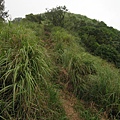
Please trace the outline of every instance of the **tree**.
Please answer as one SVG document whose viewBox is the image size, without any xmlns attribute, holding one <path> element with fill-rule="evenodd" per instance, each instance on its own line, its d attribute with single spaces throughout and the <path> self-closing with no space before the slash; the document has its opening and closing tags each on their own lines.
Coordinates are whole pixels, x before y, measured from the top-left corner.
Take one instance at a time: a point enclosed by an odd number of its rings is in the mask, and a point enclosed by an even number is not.
<svg viewBox="0 0 120 120">
<path fill-rule="evenodd" d="M 12 21 L 15 22 L 20 22 L 22 19 L 22 17 L 17 17 L 19 18 L 16 18 Z"/>
<path fill-rule="evenodd" d="M 50 9 L 47 9 L 47 12 L 45 14 L 46 18 L 51 21 L 53 25 L 58 26 L 59 26 L 63 27 L 64 25 L 64 21 L 65 13 L 69 10 L 65 7 L 67 6 L 58 6 L 58 7 Z"/>
<path fill-rule="evenodd" d="M 0 0 L 0 18 L 1 20 L 3 16 L 4 6 L 4 0 Z"/>
<path fill-rule="evenodd" d="M 5 1 L 4 0 L 0 0 L 0 20 L 2 20 L 3 21 L 5 17 L 8 17 L 8 12 L 6 12 L 4 11 L 5 7 L 4 5 Z"/>
<path fill-rule="evenodd" d="M 32 22 L 36 22 L 40 24 L 42 23 L 40 22 L 44 19 L 43 18 L 41 14 L 33 15 L 32 13 L 27 15 L 26 14 L 26 19 Z"/>
</svg>

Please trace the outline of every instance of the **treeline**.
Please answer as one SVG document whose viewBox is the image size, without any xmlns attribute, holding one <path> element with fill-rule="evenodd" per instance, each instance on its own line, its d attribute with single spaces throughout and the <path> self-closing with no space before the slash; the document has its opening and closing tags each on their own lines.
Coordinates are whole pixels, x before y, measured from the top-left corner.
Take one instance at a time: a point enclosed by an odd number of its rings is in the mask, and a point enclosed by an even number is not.
<svg viewBox="0 0 120 120">
<path fill-rule="evenodd" d="M 79 42 L 82 43 L 82 44 L 86 49 L 88 51 L 94 55 L 100 56 L 101 57 L 109 62 L 110 62 L 114 63 L 116 67 L 120 68 L 120 31 L 117 30 L 112 27 L 108 27 L 103 21 L 98 21 L 94 19 L 90 19 L 85 16 L 77 14 L 69 13 L 67 8 L 65 7 L 67 6 L 58 6 L 58 7 L 50 9 L 46 9 L 46 12 L 42 14 L 36 14 L 38 15 L 29 14 L 25 16 L 27 17 L 22 20 L 27 20 L 33 22 L 38 22 L 36 23 L 42 24 L 42 22 L 46 23 L 47 26 L 51 25 L 63 27 L 69 31 L 70 32 L 76 35 L 80 38 Z"/>
</svg>

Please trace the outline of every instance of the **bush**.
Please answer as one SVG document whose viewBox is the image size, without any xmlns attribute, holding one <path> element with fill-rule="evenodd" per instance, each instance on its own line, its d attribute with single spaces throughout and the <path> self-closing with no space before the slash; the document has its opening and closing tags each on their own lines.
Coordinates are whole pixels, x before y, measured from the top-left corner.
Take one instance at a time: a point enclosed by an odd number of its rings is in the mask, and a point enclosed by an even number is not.
<svg viewBox="0 0 120 120">
<path fill-rule="evenodd" d="M 111 46 L 109 45 L 100 45 L 95 52 L 95 54 L 100 56 L 105 59 L 107 59 L 107 61 L 115 63 L 117 65 L 116 63 L 120 62 L 118 60 L 118 58 L 119 54 L 117 50 Z M 118 65 L 117 67 L 119 67 Z"/>
</svg>

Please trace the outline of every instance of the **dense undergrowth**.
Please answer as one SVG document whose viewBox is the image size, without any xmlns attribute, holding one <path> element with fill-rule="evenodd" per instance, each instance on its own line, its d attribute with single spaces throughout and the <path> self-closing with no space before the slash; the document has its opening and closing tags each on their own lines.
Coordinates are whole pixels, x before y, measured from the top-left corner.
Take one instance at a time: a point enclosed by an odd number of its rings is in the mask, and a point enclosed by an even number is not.
<svg viewBox="0 0 120 120">
<path fill-rule="evenodd" d="M 78 35 L 81 39 L 80 43 L 82 43 L 86 50 L 92 54 L 98 56 L 99 56 L 107 61 L 113 63 L 118 69 L 120 66 L 120 31 L 112 27 L 107 26 L 103 21 L 98 21 L 94 19 L 91 19 L 85 16 L 79 14 L 75 14 L 69 13 L 65 18 L 66 20 L 64 28 L 70 31 L 75 32 L 73 33 Z"/>
<path fill-rule="evenodd" d="M 58 99 L 57 94 L 50 83 L 50 80 L 52 75 L 53 69 L 51 59 L 43 45 L 40 43 L 42 43 L 35 35 L 34 31 L 27 29 L 21 25 L 13 25 L 11 24 L 10 26 L 6 25 L 4 27 L 1 31 L 0 38 L 0 118 L 8 120 L 8 119 L 13 120 L 13 119 L 18 120 L 18 119 L 23 120 L 33 120 L 31 119 L 38 120 L 36 119 L 42 120 L 46 119 L 51 120 L 55 120 L 58 116 L 59 120 L 65 118 L 64 110 L 62 108 L 60 104 Z"/>
<path fill-rule="evenodd" d="M 120 119 L 120 76 L 119 69 L 114 68 L 114 65 L 110 64 L 98 57 L 91 55 L 85 51 L 83 47 L 81 47 L 78 37 L 74 36 L 64 29 L 65 28 L 43 25 L 45 24 L 39 25 L 40 24 L 30 22 L 26 23 L 17 24 L 5 24 L 0 30 L 0 94 L 0 118 L 4 120 L 10 119 L 11 120 L 15 119 L 16 120 L 20 119 L 21 120 L 56 120 L 56 118 L 59 120 L 67 120 L 65 113 L 60 101 L 58 92 L 60 89 L 68 91 L 73 93 L 79 100 L 84 100 L 85 104 L 89 104 L 94 103 L 94 106 L 97 110 L 96 114 L 103 114 L 105 111 L 109 119 Z M 83 116 L 83 110 L 79 109 L 80 107 L 79 105 L 77 109 L 84 118 L 84 119 L 88 120 L 87 118 L 91 116 L 93 117 L 91 114 L 86 117 L 86 112 Z M 100 119 L 100 115 L 97 116 L 90 120 Z"/>
<path fill-rule="evenodd" d="M 78 99 L 81 99 L 87 102 L 87 103 L 94 102 L 96 107 L 101 111 L 101 110 L 105 112 L 106 111 L 109 117 L 113 119 L 114 117 L 119 118 L 120 112 L 120 108 L 119 110 L 120 104 L 120 77 L 119 70 L 115 69 L 113 66 L 104 61 L 99 58 L 93 56 L 84 51 L 84 50 L 79 44 L 76 40 L 78 38 L 71 36 L 68 32 L 63 29 L 58 28 L 54 28 L 51 34 L 52 38 L 50 39 L 52 40 L 54 44 L 52 50 L 53 48 L 55 58 L 56 62 L 55 60 L 56 65 L 59 65 L 58 80 L 64 84 L 68 91 L 72 92 L 76 95 Z"/>
</svg>

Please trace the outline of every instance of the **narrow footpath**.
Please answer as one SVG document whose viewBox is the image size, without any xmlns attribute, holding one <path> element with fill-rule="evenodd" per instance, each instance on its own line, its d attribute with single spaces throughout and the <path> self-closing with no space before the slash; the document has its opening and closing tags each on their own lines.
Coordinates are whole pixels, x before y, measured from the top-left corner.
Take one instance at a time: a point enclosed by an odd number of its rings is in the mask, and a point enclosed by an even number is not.
<svg viewBox="0 0 120 120">
<path fill-rule="evenodd" d="M 79 117 L 78 113 L 75 111 L 74 106 L 77 101 L 76 98 L 71 94 L 70 96 L 68 93 L 64 93 L 62 90 L 60 94 L 61 97 L 60 98 L 64 109 L 69 120 L 81 120 Z"/>
</svg>

